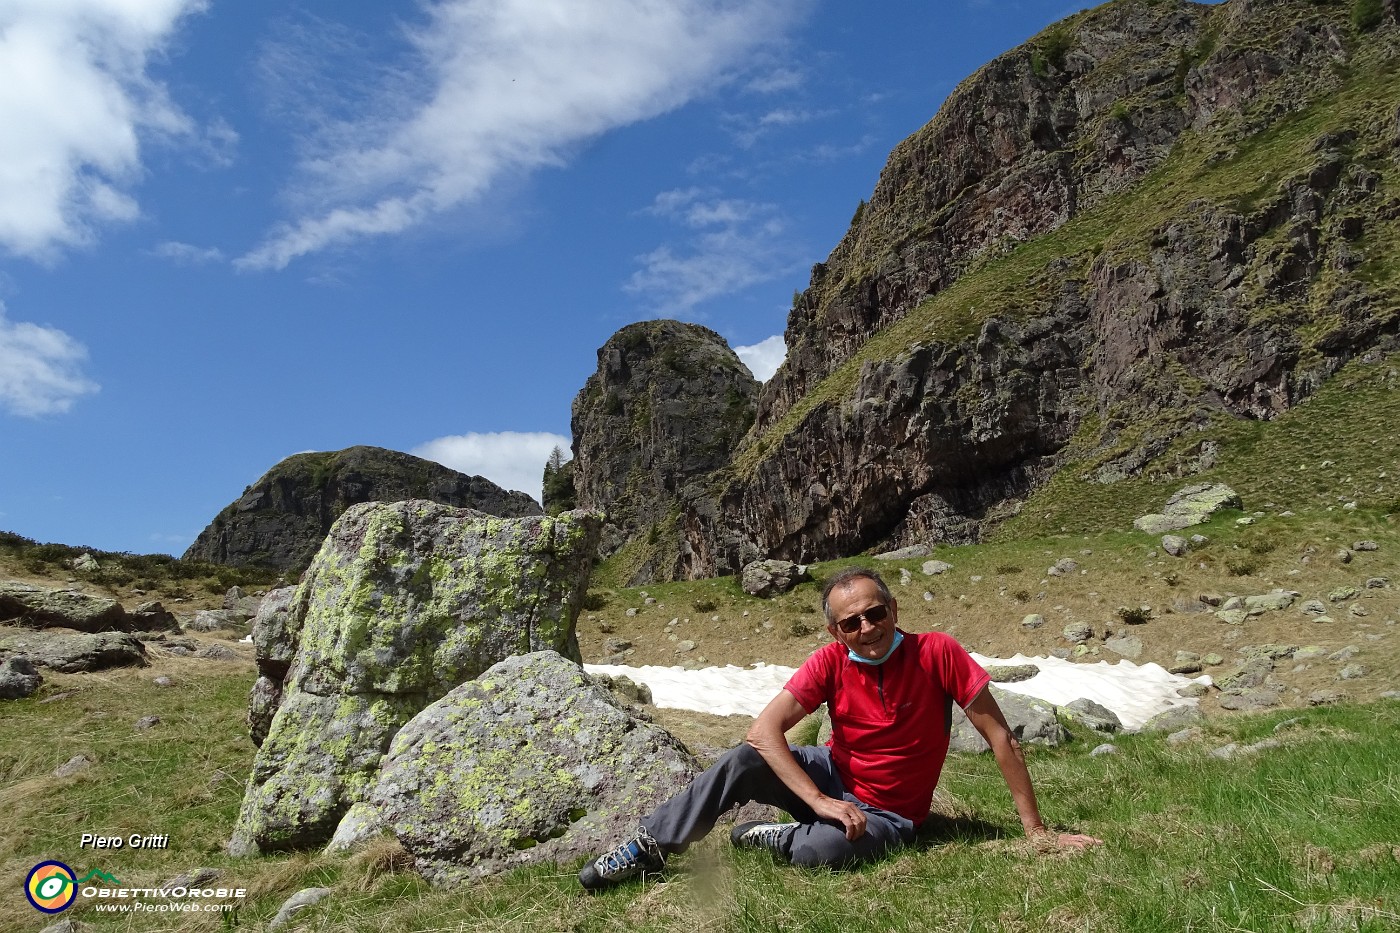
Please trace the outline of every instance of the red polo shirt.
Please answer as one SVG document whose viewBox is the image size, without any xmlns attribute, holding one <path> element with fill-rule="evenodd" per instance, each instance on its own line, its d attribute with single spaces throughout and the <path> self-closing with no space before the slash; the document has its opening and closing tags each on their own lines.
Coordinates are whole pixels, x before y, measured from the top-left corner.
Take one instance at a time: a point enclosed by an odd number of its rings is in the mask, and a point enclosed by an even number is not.
<svg viewBox="0 0 1400 933">
<path fill-rule="evenodd" d="M 831 755 L 847 790 L 864 803 L 900 814 L 918 824 L 925 820 L 949 745 L 952 701 L 965 708 L 991 680 L 989 676 L 956 640 L 941 632 L 905 635 L 903 642 L 883 664 L 875 666 L 850 661 L 845 646 L 835 641 L 812 654 L 785 686 L 808 713 L 827 702 L 832 724 Z"/>
</svg>

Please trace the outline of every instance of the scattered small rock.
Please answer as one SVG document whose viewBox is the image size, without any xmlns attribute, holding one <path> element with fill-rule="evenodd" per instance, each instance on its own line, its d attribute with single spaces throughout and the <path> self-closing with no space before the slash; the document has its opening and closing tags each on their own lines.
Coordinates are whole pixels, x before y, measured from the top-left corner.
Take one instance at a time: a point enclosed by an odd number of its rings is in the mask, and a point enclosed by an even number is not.
<svg viewBox="0 0 1400 933">
<path fill-rule="evenodd" d="M 1334 555 L 1334 559 L 1343 564 L 1347 564 L 1351 562 L 1354 556 L 1349 548 L 1339 548 Z"/>
<path fill-rule="evenodd" d="M 174 687 L 174 682 L 169 676 L 163 675 L 159 675 L 153 679 L 152 683 L 157 687 L 162 688 Z"/>
<path fill-rule="evenodd" d="M 1042 614 L 1028 614 L 1021 620 L 1021 628 L 1028 630 L 1033 630 L 1041 627 L 1046 623 Z"/>
<path fill-rule="evenodd" d="M 1180 745 L 1199 740 L 1204 734 L 1202 729 L 1195 726 L 1191 726 L 1172 733 L 1167 737 L 1166 742 L 1171 745 Z"/>
<path fill-rule="evenodd" d="M 1366 552 L 1377 551 L 1379 547 L 1378 543 L 1372 540 L 1361 540 L 1353 543 L 1352 550 L 1360 552 Z"/>
<path fill-rule="evenodd" d="M 874 555 L 875 559 L 884 560 L 902 560 L 915 559 L 929 556 L 933 550 L 926 544 L 916 544 Z"/>
<path fill-rule="evenodd" d="M 1309 693 L 1305 698 L 1307 703 L 1311 706 L 1329 705 L 1342 701 L 1346 695 L 1339 691 L 1327 689 L 1321 689 Z"/>
<path fill-rule="evenodd" d="M 1122 730 L 1122 723 L 1118 715 L 1096 702 L 1083 697 L 1061 707 L 1061 712 L 1067 717 L 1097 732 L 1112 734 Z"/>
<path fill-rule="evenodd" d="M 1118 747 L 1110 743 L 1105 743 L 1095 747 L 1090 753 L 1091 757 L 1098 757 L 1108 755 L 1116 755 L 1120 753 Z"/>
<path fill-rule="evenodd" d="M 1162 539 L 1161 543 L 1164 551 L 1170 555 L 1176 557 L 1180 557 L 1186 554 L 1190 548 L 1187 539 L 1177 535 L 1165 535 Z"/>
<path fill-rule="evenodd" d="M 1019 665 L 989 665 L 986 669 L 992 681 L 999 683 L 1008 683 L 1019 682 L 1031 679 L 1038 675 L 1040 670 L 1037 665 L 1028 663 Z"/>
<path fill-rule="evenodd" d="M 94 762 L 86 756 L 81 754 L 72 757 L 67 762 L 55 769 L 53 776 L 61 779 L 73 777 L 89 769 Z"/>
<path fill-rule="evenodd" d="M 304 889 L 299 891 L 282 904 L 276 915 L 268 926 L 269 930 L 276 929 L 288 923 L 295 913 L 322 900 L 332 892 L 331 888 L 318 887 Z"/>
<path fill-rule="evenodd" d="M 1366 670 L 1364 666 L 1358 663 L 1349 663 L 1342 668 L 1338 675 L 1339 679 L 1344 680 L 1352 680 L 1361 678 L 1366 675 Z"/>
<path fill-rule="evenodd" d="M 1078 567 L 1078 563 L 1071 558 L 1065 557 L 1056 561 L 1056 563 L 1047 569 L 1047 574 L 1051 576 L 1063 576 L 1073 573 Z"/>
<path fill-rule="evenodd" d="M 1072 622 L 1065 626 L 1062 633 L 1065 638 L 1070 641 L 1076 643 L 1082 643 L 1089 640 L 1093 637 L 1093 628 L 1091 624 L 1087 622 Z"/>
<path fill-rule="evenodd" d="M 205 660 L 228 661 L 238 660 L 238 654 L 224 645 L 214 644 L 207 645 L 195 652 L 195 656 Z"/>
<path fill-rule="evenodd" d="M 22 699 L 30 697 L 38 690 L 43 681 L 42 675 L 37 671 L 26 655 L 15 654 L 0 661 L 0 699 Z"/>
<path fill-rule="evenodd" d="M 921 569 L 922 573 L 926 575 L 936 575 L 945 573 L 954 569 L 952 565 L 940 560 L 930 560 L 923 563 Z"/>
<path fill-rule="evenodd" d="M 1176 691 L 1177 695 L 1182 697 L 1199 699 L 1209 693 L 1209 688 L 1203 684 L 1199 683 L 1190 683 L 1180 688 Z"/>
<path fill-rule="evenodd" d="M 152 715 L 143 717 L 136 722 L 134 728 L 138 731 L 145 731 L 150 729 L 162 722 L 161 717 Z"/>
</svg>

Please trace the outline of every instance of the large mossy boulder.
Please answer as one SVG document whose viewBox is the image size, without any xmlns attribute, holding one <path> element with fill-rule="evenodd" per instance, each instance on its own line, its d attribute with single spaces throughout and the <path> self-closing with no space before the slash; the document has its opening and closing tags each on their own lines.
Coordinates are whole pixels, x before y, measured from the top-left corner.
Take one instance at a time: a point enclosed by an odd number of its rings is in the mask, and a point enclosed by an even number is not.
<svg viewBox="0 0 1400 933">
<path fill-rule="evenodd" d="M 395 834 L 423 874 L 435 883 L 449 885 L 527 864 L 563 862 L 608 848 L 635 826 L 639 817 L 684 787 L 699 769 L 698 763 L 671 734 L 629 712 L 604 685 L 592 682 L 577 663 L 545 650 L 503 661 L 422 711 L 397 734 L 370 799 L 378 822 Z"/>
<path fill-rule="evenodd" d="M 426 706 L 506 657 L 546 649 L 579 660 L 574 628 L 597 546 L 602 517 L 588 511 L 507 520 L 423 500 L 355 505 L 336 522 L 291 601 L 276 641 L 297 645 L 280 702 L 255 761 L 230 849 L 235 854 L 310 846 L 328 840 L 348 807 L 365 799 L 381 759 L 398 729 Z"/>
<path fill-rule="evenodd" d="M 1196 484 L 1179 489 L 1167 502 L 1162 513 L 1155 513 L 1142 516 L 1133 521 L 1136 529 L 1153 535 L 1178 530 L 1205 523 L 1217 512 L 1224 509 L 1238 509 L 1243 506 L 1239 496 L 1231 487 L 1221 484 Z"/>
</svg>

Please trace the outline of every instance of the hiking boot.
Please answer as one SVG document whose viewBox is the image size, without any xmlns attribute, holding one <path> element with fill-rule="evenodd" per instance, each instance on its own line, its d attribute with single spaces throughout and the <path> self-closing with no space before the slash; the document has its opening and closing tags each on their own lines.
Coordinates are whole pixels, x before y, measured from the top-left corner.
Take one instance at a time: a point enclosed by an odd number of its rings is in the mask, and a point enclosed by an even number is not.
<svg viewBox="0 0 1400 933">
<path fill-rule="evenodd" d="M 797 824 L 759 821 L 749 821 L 735 826 L 731 833 L 731 843 L 736 847 L 759 848 L 766 849 L 778 855 L 785 855 L 784 847 L 792 831 L 796 828 Z"/>
<path fill-rule="evenodd" d="M 586 890 L 597 891 L 634 877 L 660 873 L 665 868 L 665 859 L 656 842 L 644 827 L 638 827 L 637 833 L 584 867 L 579 874 L 580 883 Z"/>
</svg>

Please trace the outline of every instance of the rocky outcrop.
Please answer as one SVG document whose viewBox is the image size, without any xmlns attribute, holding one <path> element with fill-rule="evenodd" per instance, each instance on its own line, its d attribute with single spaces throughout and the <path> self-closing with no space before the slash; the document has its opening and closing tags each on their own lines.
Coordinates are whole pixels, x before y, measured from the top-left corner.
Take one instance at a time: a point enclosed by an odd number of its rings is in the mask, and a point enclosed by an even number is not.
<svg viewBox="0 0 1400 933">
<path fill-rule="evenodd" d="M 1393 77 L 1373 86 L 1369 75 L 1392 74 L 1400 40 L 1391 23 L 1357 35 L 1344 7 L 1301 0 L 1235 0 L 1216 6 L 1127 0 L 1075 15 L 981 69 L 959 87 L 932 122 L 894 150 L 874 192 L 788 317 L 786 363 L 761 391 L 755 426 L 706 492 L 684 501 L 677 576 L 732 574 L 759 557 L 808 562 L 913 543 L 973 542 L 1010 517 L 1059 471 L 1072 468 L 1080 481 L 1109 484 L 1143 474 L 1174 480 L 1209 468 L 1218 453 L 1209 439 L 1185 442 L 1221 419 L 1273 419 L 1308 397 L 1346 362 L 1374 349 L 1400 348 L 1400 323 L 1378 267 L 1388 253 L 1376 245 L 1400 235 L 1400 213 L 1390 192 L 1400 180 Z"/>
<path fill-rule="evenodd" d="M 1134 527 L 1149 534 L 1160 534 L 1167 531 L 1178 530 L 1205 523 L 1213 514 L 1223 509 L 1242 509 L 1240 497 L 1231 487 L 1220 484 L 1196 484 L 1180 489 L 1169 498 L 1162 513 L 1153 513 L 1134 519 Z M 1184 552 L 1187 542 L 1183 539 L 1178 538 L 1179 544 L 1174 541 L 1167 551 Z"/>
<path fill-rule="evenodd" d="M 419 713 L 396 736 L 370 799 L 379 823 L 390 828 L 414 859 L 418 870 L 436 884 L 454 884 L 528 864 L 564 862 L 605 850 L 635 827 L 638 813 L 645 813 L 683 788 L 700 767 L 678 741 L 659 727 L 633 716 L 604 686 L 592 683 L 579 665 L 552 652 L 539 652 L 504 660 Z"/>
<path fill-rule="evenodd" d="M 184 554 L 184 558 L 238 566 L 262 565 L 282 570 L 299 570 L 309 563 L 337 518 L 355 503 L 424 499 L 455 507 L 469 508 L 506 518 L 541 514 L 541 507 L 525 493 L 505 491 L 483 477 L 467 475 L 409 454 L 366 446 L 358 446 L 339 451 L 296 454 L 281 461 L 216 516 Z"/>
<path fill-rule="evenodd" d="M 570 468 L 579 507 L 603 511 L 608 516 L 601 553 L 607 557 L 629 541 L 643 542 L 665 558 L 640 556 L 631 572 L 636 579 L 674 576 L 680 499 L 698 493 L 698 483 L 728 460 L 752 422 L 758 383 L 721 336 L 704 327 L 668 320 L 655 320 L 629 325 L 612 336 L 598 351 L 598 367 L 572 404 L 573 459 Z"/>
<path fill-rule="evenodd" d="M 88 673 L 118 667 L 143 667 L 148 665 L 145 644 L 132 634 L 119 632 L 77 633 L 58 631 L 0 632 L 0 652 L 22 654 L 34 665 L 63 673 Z"/>
<path fill-rule="evenodd" d="M 263 599 L 253 620 L 251 635 L 254 646 L 258 677 L 251 691 L 247 718 L 250 739 L 257 747 L 262 745 L 281 700 L 284 683 L 296 654 L 300 633 L 300 622 L 305 619 L 307 608 L 301 605 L 294 614 L 293 607 L 298 588 L 284 587 L 269 592 Z M 297 622 L 292 624 L 294 615 Z"/>
<path fill-rule="evenodd" d="M 574 627 L 597 546 L 601 517 L 582 511 L 509 520 L 421 500 L 353 505 L 335 524 L 281 618 L 272 608 L 260 627 L 259 654 L 270 662 L 285 657 L 285 645 L 297 645 L 277 709 L 253 766 L 230 850 L 237 854 L 314 845 L 328 840 L 347 809 L 366 798 L 381 758 L 398 729 L 423 708 L 506 657 L 549 648 L 576 661 L 579 657 Z M 276 698 L 262 699 L 263 716 Z"/>
<path fill-rule="evenodd" d="M 43 679 L 25 654 L 14 654 L 0 659 L 0 699 L 23 699 L 32 696 L 42 684 Z"/>
<path fill-rule="evenodd" d="M 176 619 L 157 602 L 146 602 L 129 611 L 115 599 L 93 596 L 72 589 L 49 589 L 15 581 L 0 581 L 0 622 L 34 628 L 63 628 L 90 633 L 114 631 L 154 631 L 171 630 L 178 627 Z"/>
</svg>

